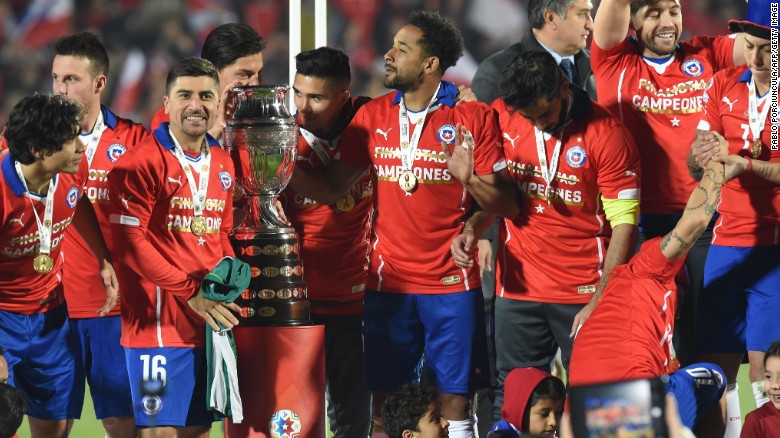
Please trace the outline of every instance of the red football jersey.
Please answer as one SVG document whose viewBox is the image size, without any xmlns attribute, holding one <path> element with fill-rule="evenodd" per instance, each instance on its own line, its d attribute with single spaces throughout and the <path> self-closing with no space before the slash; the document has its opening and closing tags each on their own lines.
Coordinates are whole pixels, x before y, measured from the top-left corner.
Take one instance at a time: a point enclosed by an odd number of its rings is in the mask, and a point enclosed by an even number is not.
<svg viewBox="0 0 780 438">
<path fill-rule="evenodd" d="M 574 344 L 570 364 L 569 385 L 582 385 L 658 376 L 669 374 L 672 361 L 671 348 L 677 304 L 677 289 L 673 279 L 685 261 L 685 257 L 669 261 L 660 250 L 661 236 L 646 242 L 627 264 L 616 267 L 611 274 L 606 288 L 600 301 L 577 335 Z"/>
<path fill-rule="evenodd" d="M 499 115 L 499 123 L 504 136 L 503 148 L 509 170 L 519 186 L 521 214 L 512 221 L 505 219 L 501 225 L 497 261 L 497 294 L 505 298 L 554 303 L 573 304 L 588 302 L 600 281 L 611 229 L 604 212 L 601 197 L 609 199 L 638 199 L 640 192 L 640 171 L 639 154 L 619 121 L 605 108 L 591 101 L 584 92 L 577 91 L 573 110 L 573 120 L 564 130 L 556 175 L 551 185 L 556 194 L 549 204 L 546 195 L 546 183 L 542 174 L 533 125 L 518 113 L 508 111 L 502 98 L 492 103 Z M 552 153 L 559 136 L 557 132 L 545 139 L 547 161 L 552 160 Z"/>
<path fill-rule="evenodd" d="M 142 125 L 117 117 L 108 108 L 102 107 L 102 116 L 106 127 L 101 136 L 89 167 L 89 172 L 85 184 L 85 192 L 93 206 L 107 246 L 112 249 L 112 240 L 109 221 L 109 212 L 108 175 L 117 160 L 129 149 L 150 133 Z M 86 318 L 97 317 L 97 311 L 105 302 L 104 288 L 98 274 L 99 267 L 97 261 L 84 240 L 72 227 L 67 232 L 68 238 L 64 240 L 63 252 L 66 262 L 63 267 L 63 288 L 68 306 L 68 310 L 70 318 Z M 120 315 L 119 305 L 107 315 Z"/>
<path fill-rule="evenodd" d="M 122 346 L 140 348 L 163 347 L 203 347 L 205 340 L 205 321 L 191 309 L 186 301 L 197 293 L 201 281 L 223 256 L 234 255 L 227 237 L 232 228 L 232 200 L 234 184 L 234 168 L 229 155 L 209 136 L 211 159 L 208 188 L 203 215 L 207 224 L 207 232 L 199 237 L 189 231 L 193 215 L 192 194 L 183 170 L 172 152 L 174 145 L 168 129 L 168 123 L 164 123 L 122 158 L 109 174 L 110 216 L 121 289 L 122 333 Z M 187 157 L 195 175 L 200 172 L 202 153 L 197 158 Z"/>
<path fill-rule="evenodd" d="M 9 154 L 4 157 L 0 166 L 0 244 L 2 248 L 0 255 L 0 310 L 24 314 L 33 314 L 47 311 L 61 304 L 64 298 L 61 289 L 63 261 L 62 251 L 67 229 L 71 223 L 79 199 L 82 195 L 88 168 L 87 160 L 83 159 L 78 173 L 73 175 L 60 173 L 58 179 L 52 213 L 52 232 L 50 256 L 54 262 L 53 270 L 46 274 L 39 274 L 33 268 L 33 259 L 38 255 L 39 238 L 38 225 L 32 208 L 36 208 L 39 219 L 44 220 L 45 202 L 47 194 L 33 195 L 33 199 L 26 197 L 23 182 L 19 179 L 14 166 L 14 161 Z M 90 260 L 95 257 L 90 254 Z"/>
<path fill-rule="evenodd" d="M 780 187 L 754 174 L 743 174 L 738 177 L 727 181 L 721 192 L 721 199 L 718 209 L 720 216 L 713 230 L 713 243 L 726 246 L 750 246 L 776 244 L 780 243 Z M 717 73 L 705 95 L 705 114 L 700 128 L 718 132 L 725 137 L 729 145 L 729 153 L 750 156 L 753 136 L 749 127 L 748 108 L 748 84 L 752 75 L 749 69 L 743 66 L 733 68 Z M 780 151 L 770 149 L 771 142 L 770 115 L 766 119 L 761 135 L 763 147 L 758 159 L 773 162 L 780 162 Z M 758 100 L 758 111 L 770 104 L 768 94 Z"/>
<path fill-rule="evenodd" d="M 398 180 L 402 173 L 399 118 L 400 92 L 390 93 L 368 102 L 357 113 L 341 139 L 341 158 L 344 162 L 361 167 L 372 163 L 376 180 L 375 193 L 375 209 L 367 285 L 369 289 L 392 292 L 429 294 L 458 292 L 480 287 L 478 263 L 469 269 L 455 267 L 450 251 L 450 243 L 461 231 L 465 219 L 472 206 L 472 198 L 462 185 L 451 177 L 439 142 L 444 139 L 452 147 L 455 127 L 459 122 L 471 132 L 475 141 L 474 156 L 476 174 L 491 174 L 506 167 L 499 148 L 499 130 L 494 112 L 483 103 L 473 102 L 453 106 L 457 90 L 452 84 L 443 81 L 437 98 L 429 109 L 415 156 L 413 170 L 418 182 L 415 190 L 410 195 L 400 188 Z M 410 133 L 416 126 L 410 125 Z"/>
<path fill-rule="evenodd" d="M 301 195 L 289 187 L 283 192 L 282 197 L 286 216 L 298 233 L 301 245 L 301 257 L 304 264 L 308 298 L 313 301 L 312 313 L 329 314 L 357 314 L 362 312 L 367 270 L 368 237 L 372 204 L 373 185 L 369 167 L 365 174 L 342 199 L 332 205 L 323 205 Z M 299 137 L 296 165 L 309 171 L 320 171 L 327 168 L 339 151 L 341 131 L 337 132 L 329 139 L 320 138 L 301 128 L 302 133 Z M 356 98 L 343 109 L 342 120 L 346 126 L 360 106 L 367 102 L 368 98 Z M 341 302 L 340 305 L 318 307 L 317 301 Z"/>
<path fill-rule="evenodd" d="M 642 160 L 643 190 L 641 209 L 643 214 L 664 214 L 682 212 L 697 182 L 688 175 L 686 159 L 703 107 L 702 99 L 707 83 L 716 71 L 733 65 L 734 38 L 722 37 L 696 37 L 688 41 L 680 42 L 678 48 L 668 61 L 658 64 L 643 58 L 632 37 L 605 52 L 594 43 L 591 47 L 591 60 L 597 84 L 599 102 L 611 110 L 634 136 Z"/>
</svg>

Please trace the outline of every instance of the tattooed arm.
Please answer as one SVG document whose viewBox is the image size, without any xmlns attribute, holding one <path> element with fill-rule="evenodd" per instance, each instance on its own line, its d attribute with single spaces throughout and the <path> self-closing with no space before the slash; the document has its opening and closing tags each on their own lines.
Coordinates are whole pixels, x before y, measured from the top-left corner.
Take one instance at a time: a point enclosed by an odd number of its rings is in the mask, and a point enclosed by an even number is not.
<svg viewBox="0 0 780 438">
<path fill-rule="evenodd" d="M 682 217 L 672 231 L 664 237 L 661 243 L 661 250 L 666 258 L 671 259 L 682 257 L 687 253 L 691 246 L 705 230 L 715 211 L 720 198 L 721 187 L 726 180 L 724 164 L 711 160 L 703 171 L 703 175 L 699 184 L 694 190 L 689 199 Z"/>
<path fill-rule="evenodd" d="M 725 165 L 727 174 L 729 178 L 744 173 L 752 173 L 775 184 L 780 184 L 780 163 L 758 160 L 754 160 L 746 157 L 735 155 L 730 155 L 726 156 L 715 156 L 713 159 L 723 163 Z"/>
</svg>

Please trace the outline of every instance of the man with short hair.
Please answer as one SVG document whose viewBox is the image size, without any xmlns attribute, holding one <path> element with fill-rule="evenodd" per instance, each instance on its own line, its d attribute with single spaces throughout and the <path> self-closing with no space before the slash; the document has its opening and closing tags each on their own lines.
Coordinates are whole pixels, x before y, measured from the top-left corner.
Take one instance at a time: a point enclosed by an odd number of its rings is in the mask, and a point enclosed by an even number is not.
<svg viewBox="0 0 780 438">
<path fill-rule="evenodd" d="M 370 171 L 366 168 L 364 174 L 341 199 L 331 204 L 323 204 L 308 198 L 288 187 L 281 196 L 286 216 L 301 238 L 301 257 L 306 268 L 306 284 L 313 322 L 325 326 L 325 359 L 329 424 L 335 438 L 367 437 L 371 424 L 371 397 L 364 381 L 362 321 L 366 278 L 368 243 L 373 187 Z M 342 133 L 360 107 L 371 99 L 364 97 L 351 98 L 349 90 L 351 76 L 348 56 L 341 51 L 326 47 L 296 54 L 296 74 L 292 85 L 300 130 L 296 166 L 309 171 L 323 171 L 336 159 L 342 146 Z"/>
<path fill-rule="evenodd" d="M 720 215 L 714 227 L 712 242 L 704 267 L 704 292 L 700 300 L 697 334 L 697 351 L 703 359 L 717 363 L 723 367 L 730 382 L 735 380 L 746 351 L 750 365 L 749 376 L 757 408 L 768 401 L 764 391 L 764 353 L 775 339 L 780 338 L 780 329 L 774 319 L 780 310 L 778 287 L 780 280 L 780 188 L 762 175 L 760 161 L 780 163 L 780 151 L 772 149 L 770 106 L 777 105 L 777 95 L 772 85 L 769 2 L 765 0 L 750 0 L 746 20 L 730 20 L 730 31 L 744 32 L 744 65 L 717 72 L 708 86 L 704 99 L 706 111 L 702 115 L 690 155 L 694 162 L 691 166 L 692 173 L 701 173 L 700 163 L 705 166 L 716 147 L 709 151 L 709 147 L 717 144 L 714 133 L 720 133 L 728 143 L 728 154 L 743 156 L 734 159 L 747 162 L 751 171 L 725 184 L 718 208 Z M 733 401 L 729 406 L 733 413 L 740 406 Z"/>
<path fill-rule="evenodd" d="M 235 86 L 260 85 L 262 81 L 262 70 L 264 66 L 262 51 L 267 44 L 254 28 L 242 23 L 227 23 L 217 27 L 208 34 L 201 50 L 201 58 L 209 61 L 217 68 L 219 80 L 220 102 L 216 121 L 209 131 L 211 136 L 219 140 L 226 122 L 224 107 L 228 93 Z M 170 120 L 162 107 L 154 116 L 150 125 L 152 130 L 157 129 L 162 123 Z"/>
<path fill-rule="evenodd" d="M 471 86 L 480 101 L 490 104 L 499 96 L 499 87 L 501 72 L 521 53 L 531 51 L 544 51 L 550 53 L 565 72 L 568 80 L 584 89 L 592 99 L 596 100 L 596 84 L 591 68 L 589 52 L 586 48 L 588 36 L 592 29 L 593 23 L 591 15 L 593 6 L 590 0 L 528 0 L 529 32 L 517 43 L 490 56 L 481 63 L 474 77 Z"/>
<path fill-rule="evenodd" d="M 483 103 L 467 102 L 455 107 L 456 86 L 441 80 L 445 70 L 454 64 L 463 52 L 463 41 L 459 32 L 450 22 L 434 12 L 415 11 L 395 36 L 393 46 L 385 55 L 385 86 L 399 91 L 379 97 L 361 107 L 344 133 L 340 155 L 324 173 L 305 172 L 296 167 L 290 186 L 299 193 L 326 203 L 335 203 L 363 176 L 366 166 L 372 165 L 377 184 L 375 188 L 375 213 L 365 303 L 364 326 L 366 371 L 369 388 L 374 392 L 374 416 L 380 415 L 382 403 L 388 394 L 399 390 L 404 383 L 418 380 L 423 351 L 432 383 L 442 391 L 442 414 L 450 423 L 450 437 L 474 437 L 474 425 L 468 414 L 468 395 L 487 375 L 482 316 L 482 298 L 478 268 L 457 268 L 449 255 L 448 245 L 459 232 L 472 201 L 464 187 L 452 179 L 442 155 L 440 141 L 452 144 L 457 124 L 463 124 L 475 144 L 475 169 L 489 188 L 515 193 L 497 146 L 499 139 L 495 115 Z M 517 215 L 517 204 L 504 204 L 502 214 L 512 217 Z"/>
<path fill-rule="evenodd" d="M 206 390 L 205 321 L 215 332 L 220 330 L 218 322 L 230 329 L 239 322 L 230 311 L 240 311 L 234 303 L 222 303 L 205 299 L 199 284 L 224 256 L 234 256 L 228 237 L 232 227 L 233 165 L 229 156 L 207 132 L 216 121 L 219 98 L 217 69 L 209 62 L 199 58 L 188 58 L 174 64 L 166 80 L 165 111 L 171 118 L 124 156 L 109 174 L 111 221 L 116 257 L 121 263 L 120 275 L 126 293 L 122 294 L 122 339 L 132 393 L 135 421 L 141 437 L 207 436 L 215 415 L 207 410 Z M 164 389 L 161 394 L 142 393 L 140 381 L 158 381 Z"/>
<path fill-rule="evenodd" d="M 101 420 L 108 437 L 134 437 L 130 386 L 123 358 L 124 353 L 120 344 L 121 326 L 119 307 L 103 308 L 104 300 L 97 291 L 102 289 L 96 262 L 91 259 L 89 248 L 77 232 L 70 227 L 63 245 L 63 252 L 68 262 L 63 265 L 63 287 L 70 320 L 70 342 L 76 358 L 76 373 L 69 414 L 70 419 L 80 419 L 85 391 L 85 381 L 89 382 L 96 418 Z M 118 117 L 100 103 L 100 98 L 107 85 L 109 61 L 105 48 L 94 34 L 85 32 L 60 38 L 56 43 L 51 75 L 53 92 L 82 105 L 84 114 L 80 122 L 81 132 L 79 139 L 85 146 L 84 155 L 89 167 L 89 175 L 85 184 L 85 193 L 95 210 L 105 240 L 110 250 L 113 245 L 108 218 L 108 174 L 120 157 L 149 133 L 142 125 Z"/>
<path fill-rule="evenodd" d="M 74 356 L 68 345 L 69 321 L 62 289 L 63 240 L 67 240 L 66 231 L 71 224 L 76 228 L 98 261 L 99 269 L 92 274 L 100 279 L 107 296 L 102 308 L 111 309 L 116 305 L 118 294 L 117 279 L 91 204 L 82 190 L 88 176 L 87 161 L 82 158 L 86 147 L 78 138 L 81 128 L 79 122 L 83 115 L 80 105 L 61 96 L 34 95 L 23 98 L 11 111 L 5 132 L 9 152 L 0 163 L 0 272 L 0 340 L 8 368 L 8 383 L 25 392 L 31 437 L 66 437 L 68 433 L 69 406 L 74 378 Z"/>
<path fill-rule="evenodd" d="M 680 0 L 602 0 L 596 13 L 591 51 L 592 63 L 599 93 L 599 102 L 611 110 L 634 136 L 642 161 L 643 189 L 641 199 L 640 242 L 668 234 L 680 218 L 688 198 L 697 183 L 688 174 L 686 163 L 687 147 L 681 146 L 693 138 L 703 108 L 703 93 L 714 72 L 744 62 L 742 51 L 741 35 L 734 38 L 723 36 L 714 37 L 696 36 L 687 41 L 679 41 L 683 30 Z M 707 229 L 699 238 L 686 259 L 686 272 L 690 289 L 680 307 L 681 317 L 675 335 L 675 345 L 684 365 L 694 360 L 694 330 L 696 301 L 702 290 L 703 269 L 712 229 Z M 636 37 L 626 35 L 629 30 L 635 31 Z"/>
<path fill-rule="evenodd" d="M 552 56 L 545 52 L 530 51 L 521 54 L 504 70 L 501 83 L 502 97 L 494 102 L 504 136 L 503 149 L 509 170 L 520 190 L 520 216 L 505 218 L 500 230 L 495 311 L 496 333 L 496 362 L 498 374 L 495 408 L 503 406 L 503 381 L 514 368 L 534 367 L 548 371 L 559 346 L 564 367 L 568 367 L 574 334 L 596 305 L 611 270 L 629 259 L 636 241 L 639 187 L 639 157 L 624 128 L 605 108 L 592 101 L 581 88 L 571 86 Z M 464 233 L 452 244 L 453 256 L 458 266 L 469 266 L 474 240 L 492 219 L 490 205 L 516 201 L 473 189 L 479 184 L 471 166 L 470 149 L 456 147 L 452 156 L 447 155 L 451 174 L 465 185 L 487 212 L 474 213 L 464 228 Z"/>
</svg>

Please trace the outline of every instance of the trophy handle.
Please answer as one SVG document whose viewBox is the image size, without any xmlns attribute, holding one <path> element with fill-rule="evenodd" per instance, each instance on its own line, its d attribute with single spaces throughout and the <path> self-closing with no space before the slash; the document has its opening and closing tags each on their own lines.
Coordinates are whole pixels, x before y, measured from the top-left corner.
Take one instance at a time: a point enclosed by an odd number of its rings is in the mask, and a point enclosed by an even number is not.
<svg viewBox="0 0 780 438">
<path fill-rule="evenodd" d="M 261 213 L 259 216 L 263 223 L 264 227 L 277 228 L 288 228 L 291 226 L 283 221 L 279 215 L 276 206 L 277 196 L 263 194 L 261 195 L 260 204 Z"/>
</svg>

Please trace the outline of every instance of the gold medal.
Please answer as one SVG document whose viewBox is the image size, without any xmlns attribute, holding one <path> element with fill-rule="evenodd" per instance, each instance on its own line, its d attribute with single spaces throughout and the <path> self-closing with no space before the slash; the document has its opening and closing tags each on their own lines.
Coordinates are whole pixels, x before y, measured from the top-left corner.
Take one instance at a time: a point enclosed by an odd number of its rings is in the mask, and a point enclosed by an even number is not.
<svg viewBox="0 0 780 438">
<path fill-rule="evenodd" d="M 755 139 L 752 144 L 751 151 L 752 158 L 757 159 L 761 154 L 763 145 L 761 140 L 759 139 Z"/>
<path fill-rule="evenodd" d="M 47 254 L 38 254 L 34 259 L 33 267 L 36 272 L 43 275 L 48 274 L 53 268 L 53 259 Z"/>
<path fill-rule="evenodd" d="M 407 149 L 409 147 L 409 143 L 407 141 L 403 141 L 401 144 L 401 148 L 403 149 Z"/>
<path fill-rule="evenodd" d="M 399 185 L 404 192 L 408 193 L 412 192 L 416 188 L 417 184 L 417 179 L 413 172 L 409 171 L 404 171 L 401 175 L 398 181 Z"/>
<path fill-rule="evenodd" d="M 207 223 L 205 218 L 201 216 L 196 216 L 192 218 L 192 219 L 190 228 L 193 234 L 199 237 L 206 233 L 207 229 Z"/>
</svg>

